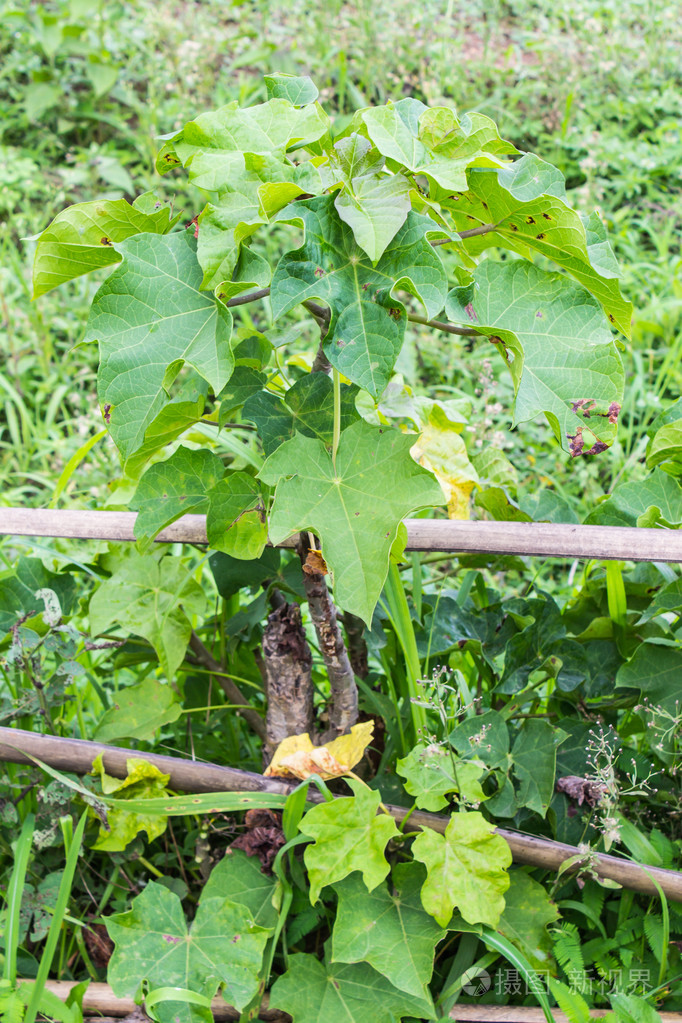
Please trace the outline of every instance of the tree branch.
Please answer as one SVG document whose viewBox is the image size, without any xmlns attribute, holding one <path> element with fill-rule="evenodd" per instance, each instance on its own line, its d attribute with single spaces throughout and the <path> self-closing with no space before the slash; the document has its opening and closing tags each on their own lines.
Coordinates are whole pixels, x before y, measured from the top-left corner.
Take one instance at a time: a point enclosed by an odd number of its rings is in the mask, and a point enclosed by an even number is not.
<svg viewBox="0 0 682 1023">
<path fill-rule="evenodd" d="M 441 321 L 431 320 L 412 314 L 408 314 L 407 319 L 411 322 L 422 324 L 438 330 L 457 335 L 467 337 L 486 336 L 474 328 L 458 327 L 452 324 Z"/>
<path fill-rule="evenodd" d="M 237 684 L 227 676 L 219 662 L 215 659 L 196 633 L 192 631 L 189 645 L 200 664 L 209 670 L 215 677 L 229 701 L 239 707 L 237 713 L 241 715 L 251 728 L 263 741 L 266 737 L 266 726 L 261 716 L 253 709 Z"/>
<path fill-rule="evenodd" d="M 329 678 L 331 690 L 329 717 L 330 727 L 321 740 L 325 742 L 349 731 L 358 718 L 358 695 L 355 677 L 337 618 L 336 608 L 329 594 L 323 572 L 316 570 L 323 566 L 322 558 L 311 551 L 307 533 L 302 533 L 296 549 L 302 562 L 304 587 L 308 600 L 309 611 L 314 625 Z"/>
</svg>

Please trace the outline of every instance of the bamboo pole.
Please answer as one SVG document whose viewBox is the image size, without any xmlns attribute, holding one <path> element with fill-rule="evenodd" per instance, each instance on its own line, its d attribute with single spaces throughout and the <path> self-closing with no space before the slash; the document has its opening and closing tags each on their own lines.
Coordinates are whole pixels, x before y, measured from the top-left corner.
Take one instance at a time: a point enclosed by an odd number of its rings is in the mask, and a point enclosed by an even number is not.
<svg viewBox="0 0 682 1023">
<path fill-rule="evenodd" d="M 592 558 L 603 560 L 682 562 L 682 531 L 649 528 L 577 525 L 571 524 L 406 519 L 408 540 L 406 549 L 412 551 L 466 553 L 488 553 L 569 558 Z M 134 541 L 135 512 L 15 508 L 0 509 L 0 535 L 57 537 L 119 541 Z M 185 515 L 156 536 L 156 542 L 180 542 L 207 545 L 205 515 Z M 295 535 L 280 546 L 294 547 L 297 539 Z"/>
<path fill-rule="evenodd" d="M 173 757 L 108 746 L 100 743 L 51 736 L 3 727 L 0 731 L 0 760 L 18 763 L 32 763 L 31 756 L 55 768 L 82 774 L 89 773 L 95 756 L 102 754 L 105 768 L 110 775 L 126 778 L 126 759 L 132 756 L 142 756 L 170 777 L 170 788 L 188 792 L 251 791 L 287 793 L 294 787 L 289 783 L 232 768 L 200 763 Z M 649 895 L 657 895 L 656 880 L 668 899 L 682 903 L 682 872 L 637 864 L 602 853 L 592 855 L 590 865 L 600 877 L 614 880 L 625 887 Z M 496 832 L 508 842 L 515 862 L 555 871 L 569 858 L 581 854 L 577 847 L 497 827 Z M 450 818 L 417 810 L 410 815 L 410 826 L 433 829 L 443 834 Z M 389 813 L 399 822 L 408 814 L 407 808 L 388 805 Z M 316 799 L 316 794 L 310 792 L 311 801 Z"/>
<path fill-rule="evenodd" d="M 457 1023 L 546 1023 L 542 1009 L 529 1007 L 483 1005 L 455 1005 L 448 1017 Z M 108 1014 L 112 1017 L 124 1017 L 135 1011 L 137 1007 L 132 997 L 116 997 L 107 983 L 91 982 L 83 997 L 83 1014 L 95 1012 Z M 237 1021 L 240 1013 L 217 995 L 211 1002 L 211 1010 L 216 1021 Z M 63 1001 L 77 982 L 47 980 L 45 987 Z M 288 1021 L 292 1018 L 284 1012 L 269 1008 L 266 995 L 258 1018 L 263 1021 Z M 662 1023 L 682 1023 L 682 1012 L 659 1012 Z M 569 1018 L 557 1008 L 552 1013 L 555 1023 L 569 1023 Z M 605 1010 L 590 1010 L 590 1018 L 601 1018 Z M 32 983 L 21 979 L 18 983 Z"/>
</svg>

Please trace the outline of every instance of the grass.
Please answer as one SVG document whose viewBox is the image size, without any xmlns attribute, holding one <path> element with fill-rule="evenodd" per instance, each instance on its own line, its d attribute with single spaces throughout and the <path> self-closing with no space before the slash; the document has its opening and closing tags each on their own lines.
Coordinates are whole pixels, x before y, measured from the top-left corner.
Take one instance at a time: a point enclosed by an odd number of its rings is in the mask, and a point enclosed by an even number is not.
<svg viewBox="0 0 682 1023">
<path fill-rule="evenodd" d="M 93 19 L 61 1 L 25 12 L 6 0 L 0 6 L 1 99 L 14 111 L 2 128 L 0 306 L 4 371 L 0 377 L 0 474 L 5 502 L 41 506 L 55 501 L 77 506 L 101 506 L 117 468 L 115 452 L 107 438 L 94 441 L 102 426 L 96 399 L 94 350 L 78 346 L 95 282 L 84 280 L 34 303 L 30 300 L 31 237 L 63 206 L 98 195 L 131 196 L 152 187 L 172 193 L 175 183 L 159 180 L 153 171 L 156 135 L 175 129 L 196 113 L 234 98 L 244 103 L 265 98 L 261 74 L 269 69 L 312 74 L 339 127 L 355 106 L 413 94 L 427 101 L 483 110 L 521 148 L 533 149 L 560 166 L 582 208 L 600 206 L 624 269 L 624 287 L 636 306 L 632 346 L 625 351 L 628 385 L 619 440 L 607 459 L 570 463 L 557 447 L 541 421 L 508 431 L 511 390 L 500 365 L 487 366 L 488 350 L 468 352 L 425 333 L 414 335 L 427 364 L 450 366 L 453 386 L 470 394 L 475 403 L 473 444 L 501 446 L 515 466 L 523 487 L 543 482 L 562 492 L 580 516 L 625 473 L 638 473 L 649 421 L 679 392 L 682 309 L 679 236 L 682 217 L 679 50 L 682 33 L 673 5 L 663 0 L 624 3 L 577 0 L 559 6 L 546 0 L 408 3 L 404 0 L 310 5 L 297 0 L 226 7 L 215 0 L 194 4 L 100 4 Z"/>
</svg>

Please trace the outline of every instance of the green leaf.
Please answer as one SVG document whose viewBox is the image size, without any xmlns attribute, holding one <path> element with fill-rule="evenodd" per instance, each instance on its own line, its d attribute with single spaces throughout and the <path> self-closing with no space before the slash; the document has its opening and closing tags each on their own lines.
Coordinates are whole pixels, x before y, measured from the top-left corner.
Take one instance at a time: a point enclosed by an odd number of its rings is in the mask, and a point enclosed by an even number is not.
<svg viewBox="0 0 682 1023">
<path fill-rule="evenodd" d="M 245 562 L 230 557 L 220 553 L 212 554 L 209 559 L 209 563 L 219 594 L 227 600 L 241 589 L 257 586 L 266 581 L 278 576 L 280 571 L 281 553 L 278 549 L 266 548 L 260 558 Z"/>
<path fill-rule="evenodd" d="M 0 574 L 0 635 L 6 633 L 17 623 L 18 619 L 32 612 L 38 613 L 45 611 L 45 601 L 37 595 L 38 591 L 49 589 L 57 595 L 63 615 L 72 615 L 78 604 L 78 586 L 74 576 L 66 574 L 60 575 L 48 571 L 39 559 L 21 556 L 17 559 L 13 570 Z"/>
<path fill-rule="evenodd" d="M 134 901 L 131 910 L 105 918 L 107 929 L 116 946 L 108 968 L 108 980 L 117 998 L 138 995 L 145 980 L 151 989 L 173 987 L 188 989 L 209 998 L 215 995 L 219 985 L 224 984 L 224 998 L 241 1010 L 256 995 L 264 947 L 270 932 L 254 924 L 250 911 L 245 907 L 220 898 L 201 899 L 195 919 L 188 931 L 179 898 L 166 888 L 152 881 Z M 162 1023 L 193 1023 L 212 1020 L 211 1010 L 180 1001 L 159 1003 L 155 1010 Z"/>
<path fill-rule="evenodd" d="M 494 123 L 484 115 L 477 113 L 466 114 L 460 121 L 452 108 L 442 107 L 428 109 L 424 107 L 419 119 L 417 132 L 413 118 L 415 106 L 403 108 L 400 103 L 384 105 L 361 112 L 369 136 L 382 154 L 416 174 L 422 174 L 446 190 L 466 189 L 466 168 L 480 156 L 516 152 L 514 145 L 501 141 Z"/>
<path fill-rule="evenodd" d="M 544 817 L 547 812 L 554 788 L 556 765 L 556 747 L 565 737 L 565 733 L 556 729 L 545 720 L 531 718 L 526 720 L 515 741 L 512 750 L 513 771 L 519 786 L 516 794 L 519 805 L 525 806 Z"/>
<path fill-rule="evenodd" d="M 248 560 L 260 557 L 267 543 L 267 521 L 264 501 L 257 482 L 245 472 L 233 472 L 213 486 L 208 496 L 208 508 L 206 524 L 208 543 L 211 548 L 239 559 Z"/>
<path fill-rule="evenodd" d="M 526 153 L 520 159 L 501 168 L 496 172 L 499 184 L 509 192 L 513 198 L 526 203 L 545 194 L 566 200 L 565 177 L 556 167 L 533 154 Z"/>
<path fill-rule="evenodd" d="M 296 106 L 303 106 L 315 101 L 319 95 L 318 90 L 309 76 L 297 76 L 280 72 L 263 75 L 269 99 L 284 99 Z"/>
<path fill-rule="evenodd" d="M 299 826 L 300 832 L 315 841 L 305 849 L 304 858 L 311 886 L 310 895 L 311 904 L 317 902 L 322 887 L 343 879 L 356 870 L 361 872 L 366 887 L 371 892 L 388 875 L 390 868 L 384 854 L 385 847 L 389 840 L 399 834 L 395 821 L 386 814 L 377 814 L 381 798 L 379 793 L 371 790 L 358 781 L 349 778 L 348 782 L 355 796 L 315 806 L 305 815 Z"/>
<path fill-rule="evenodd" d="M 504 909 L 504 893 L 509 886 L 508 868 L 512 859 L 509 847 L 502 837 L 494 833 L 495 829 L 478 811 L 452 813 L 444 835 L 431 830 L 423 830 L 413 843 L 413 857 L 427 867 L 427 878 L 422 889 L 421 897 L 424 907 L 442 927 L 446 927 L 456 907 L 467 923 L 484 923 L 495 928 Z"/>
<path fill-rule="evenodd" d="M 266 454 L 270 455 L 283 443 L 299 433 L 308 437 L 318 438 L 326 445 L 331 445 L 333 434 L 334 402 L 332 381 L 326 373 L 316 372 L 304 376 L 288 390 L 282 399 L 262 390 L 248 398 L 243 408 L 243 417 L 255 423 Z M 340 427 L 342 431 L 360 418 L 355 408 L 355 399 L 359 389 L 355 386 L 341 385 Z"/>
<path fill-rule="evenodd" d="M 435 812 L 446 806 L 449 801 L 447 797 L 450 793 L 458 793 L 465 802 L 478 804 L 487 798 L 480 785 L 480 779 L 487 770 L 484 764 L 476 760 L 462 760 L 444 747 L 420 741 L 402 760 L 398 759 L 396 772 L 406 779 L 405 790 L 415 797 L 417 807 Z"/>
<path fill-rule="evenodd" d="M 563 275 L 544 271 L 522 259 L 501 263 L 486 261 L 475 270 L 472 297 L 467 289 L 455 289 L 448 298 L 445 311 L 452 320 L 471 326 L 472 322 L 482 333 L 499 339 L 499 348 L 506 353 L 516 392 L 514 424 L 530 420 L 544 412 L 564 447 L 574 451 L 567 441 L 588 430 L 599 440 L 609 442 L 613 440 L 623 395 L 624 377 L 622 363 L 597 301 Z"/>
<path fill-rule="evenodd" d="M 109 429 L 125 459 L 142 447 L 146 431 L 169 402 L 168 390 L 183 366 L 191 367 L 208 382 L 216 394 L 224 387 L 233 370 L 233 358 L 229 345 L 232 327 L 231 312 L 213 298 L 200 292 L 201 273 L 196 258 L 194 240 L 189 232 L 164 236 L 140 235 L 119 244 L 124 263 L 110 275 L 93 300 L 85 341 L 99 341 L 101 359 L 98 380 L 99 398 L 110 418 Z"/>
<path fill-rule="evenodd" d="M 335 170 L 342 181 L 342 190 L 335 199 L 335 207 L 342 220 L 351 227 L 357 244 L 364 250 L 373 262 L 377 261 L 406 219 L 411 207 L 409 182 L 402 174 L 382 175 L 384 160 L 364 137 L 354 133 L 337 141 L 331 154 L 329 171 L 333 181 Z"/>
<path fill-rule="evenodd" d="M 135 452 L 124 461 L 126 475 L 132 479 L 136 479 L 154 455 L 200 421 L 204 413 L 208 391 L 208 383 L 196 373 L 189 372 L 177 388 L 173 387 L 173 393 L 145 429 L 143 440 Z M 105 420 L 108 414 L 105 408 Z"/>
<path fill-rule="evenodd" d="M 208 493 L 222 478 L 225 470 L 221 458 L 206 449 L 192 450 L 181 446 L 165 461 L 151 465 L 143 475 L 130 502 L 130 509 L 138 512 L 134 528 L 139 550 L 144 551 L 149 549 L 155 536 L 173 522 L 185 514 L 206 512 L 209 504 Z"/>
<path fill-rule="evenodd" d="M 80 203 L 63 210 L 40 235 L 35 252 L 33 272 L 34 299 L 59 285 L 91 271 L 112 265 L 120 260 L 119 243 L 132 236 L 142 233 L 165 234 L 172 225 L 170 207 L 162 206 L 153 212 L 144 211 L 122 199 Z"/>
<path fill-rule="evenodd" d="M 273 903 L 278 890 L 276 879 L 261 872 L 260 861 L 255 857 L 249 857 L 243 851 L 227 848 L 224 856 L 213 869 L 202 893 L 202 901 L 215 898 L 228 899 L 232 902 L 247 909 L 256 924 L 269 930 L 274 930 L 279 915 Z"/>
<path fill-rule="evenodd" d="M 669 463 L 668 468 L 670 472 L 677 476 L 682 475 L 682 421 L 678 420 L 661 427 L 655 435 L 647 453 L 647 468 L 653 468 L 664 463 Z"/>
<path fill-rule="evenodd" d="M 240 411 L 249 398 L 261 392 L 266 382 L 266 376 L 252 367 L 244 365 L 237 365 L 228 383 L 218 396 L 220 401 L 219 418 L 219 425 L 221 429 L 230 418 Z M 238 361 L 238 352 L 235 347 L 235 357 Z"/>
<path fill-rule="evenodd" d="M 682 651 L 675 647 L 663 646 L 653 642 L 643 642 L 637 648 L 631 659 L 619 668 L 616 678 L 616 686 L 637 689 L 653 708 L 660 707 L 675 715 L 682 704 Z"/>
<path fill-rule="evenodd" d="M 597 227 L 596 218 L 591 218 L 586 222 L 559 197 L 549 194 L 541 195 L 528 201 L 518 200 L 504 185 L 510 181 L 499 178 L 499 172 L 482 168 L 470 170 L 468 177 L 468 190 L 460 189 L 450 196 L 439 195 L 440 205 L 452 215 L 456 228 L 463 231 L 490 224 L 495 224 L 495 231 L 465 242 L 473 251 L 482 247 L 499 246 L 513 250 L 529 260 L 535 250 L 565 269 L 600 302 L 610 322 L 629 338 L 631 327 L 632 305 L 622 297 L 618 281 L 619 273 L 617 265 L 608 245 L 603 227 Z"/>
<path fill-rule="evenodd" d="M 152 678 L 147 678 L 138 684 L 119 689 L 113 698 L 113 705 L 107 710 L 98 723 L 94 736 L 98 742 L 110 742 L 122 738 L 146 740 L 152 740 L 157 729 L 178 719 L 181 713 L 181 707 L 176 693 L 168 684 L 163 684 Z"/>
<path fill-rule="evenodd" d="M 658 591 L 649 607 L 643 612 L 639 620 L 638 624 L 646 622 L 656 615 L 667 612 L 678 612 L 682 610 L 682 578 L 679 577 Z"/>
<path fill-rule="evenodd" d="M 662 1018 L 653 1006 L 645 999 L 637 995 L 620 992 L 610 994 L 611 1007 L 615 1010 L 617 1023 L 661 1023 Z"/>
<path fill-rule="evenodd" d="M 349 226 L 341 221 L 334 205 L 335 196 L 322 196 L 297 202 L 287 222 L 303 224 L 306 234 L 304 246 L 281 257 L 273 276 L 270 298 L 274 318 L 278 318 L 305 300 L 317 298 L 329 303 L 332 319 L 324 343 L 324 350 L 331 363 L 350 380 L 369 391 L 376 398 L 384 390 L 403 342 L 406 318 L 405 306 L 391 294 L 398 289 L 407 290 L 423 303 L 430 318 L 444 306 L 446 278 L 441 259 L 427 240 L 426 235 L 437 230 L 429 218 L 411 212 L 375 266 L 367 255 L 358 245 Z"/>
<path fill-rule="evenodd" d="M 642 481 L 617 484 L 610 497 L 596 508 L 585 520 L 586 524 L 610 525 L 676 528 L 682 526 L 682 489 L 676 479 L 667 474 L 663 469 L 657 468 Z"/>
<path fill-rule="evenodd" d="M 387 979 L 366 964 L 322 964 L 314 955 L 298 954 L 289 957 L 289 967 L 286 973 L 277 979 L 271 990 L 270 1005 L 290 1013 L 295 1023 L 369 1023 L 398 1023 L 407 1015 L 433 1019 L 435 1015 L 428 1012 L 423 1001 L 395 988 Z"/>
<path fill-rule="evenodd" d="M 191 635 L 191 625 L 186 613 L 199 614 L 204 612 L 206 603 L 203 591 L 179 559 L 168 557 L 159 562 L 150 556 L 137 555 L 128 559 L 119 570 L 101 585 L 92 596 L 89 607 L 90 625 L 94 635 L 100 634 L 116 622 L 131 633 L 145 638 L 156 650 L 164 676 L 171 680 L 182 661 Z"/>
<path fill-rule="evenodd" d="M 505 907 L 496 929 L 505 936 L 524 953 L 536 970 L 547 969 L 551 956 L 551 939 L 547 929 L 548 925 L 558 920 L 560 914 L 555 904 L 551 900 L 544 887 L 519 868 L 510 871 L 510 886 L 505 895 Z"/>
<path fill-rule="evenodd" d="M 335 465 L 322 441 L 298 435 L 282 445 L 268 458 L 259 475 L 265 483 L 277 486 L 270 518 L 270 540 L 275 545 L 301 529 L 309 529 L 321 538 L 324 558 L 334 574 L 334 593 L 336 601 L 347 611 L 357 615 L 369 624 L 388 571 L 390 550 L 403 517 L 418 509 L 443 504 L 443 494 L 435 479 L 411 459 L 409 452 L 413 438 L 394 431 L 377 429 L 360 420 L 341 434 Z"/>
<path fill-rule="evenodd" d="M 348 963 L 367 962 L 397 988 L 430 1004 L 431 998 L 427 988 L 433 970 L 435 947 L 445 934 L 421 906 L 420 890 L 424 880 L 424 869 L 416 864 L 397 864 L 393 871 L 394 893 L 383 884 L 369 893 L 356 873 L 334 886 L 339 898 L 332 938 L 332 961 Z"/>
<path fill-rule="evenodd" d="M 93 773 L 99 772 L 103 793 L 108 796 L 115 794 L 116 799 L 124 802 L 135 801 L 135 810 L 130 811 L 119 805 L 107 810 L 107 825 L 101 824 L 98 837 L 91 848 L 109 851 L 123 851 L 141 830 L 146 830 L 149 842 L 164 833 L 167 825 L 167 817 L 152 813 L 146 813 L 144 807 L 145 800 L 162 798 L 168 795 L 166 787 L 170 776 L 161 772 L 157 767 L 140 758 L 132 757 L 126 760 L 127 777 L 123 780 L 107 775 L 103 764 L 103 757 L 100 753 L 93 761 Z"/>
</svg>

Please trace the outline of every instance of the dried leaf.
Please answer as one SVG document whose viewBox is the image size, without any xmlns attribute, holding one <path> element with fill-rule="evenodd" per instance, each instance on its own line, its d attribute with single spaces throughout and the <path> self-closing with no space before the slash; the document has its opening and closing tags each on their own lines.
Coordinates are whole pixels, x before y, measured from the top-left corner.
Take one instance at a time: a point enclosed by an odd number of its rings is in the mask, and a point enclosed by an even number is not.
<svg viewBox="0 0 682 1023">
<path fill-rule="evenodd" d="M 328 780 L 346 774 L 359 763 L 372 738 L 374 725 L 371 720 L 353 726 L 350 733 L 336 738 L 326 746 L 315 747 L 307 733 L 288 737 L 280 743 L 270 764 L 264 772 L 265 776 L 295 777 L 303 780 L 314 774 Z"/>
</svg>

